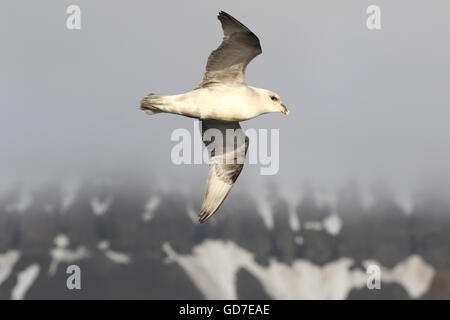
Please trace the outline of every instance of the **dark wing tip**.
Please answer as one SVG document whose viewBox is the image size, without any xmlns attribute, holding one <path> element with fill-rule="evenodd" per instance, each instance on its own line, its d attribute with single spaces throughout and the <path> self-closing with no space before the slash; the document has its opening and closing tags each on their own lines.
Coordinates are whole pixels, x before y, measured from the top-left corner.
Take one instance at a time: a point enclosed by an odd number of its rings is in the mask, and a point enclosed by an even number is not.
<svg viewBox="0 0 450 320">
<path fill-rule="evenodd" d="M 221 10 L 217 16 L 222 25 L 222 27 L 226 33 L 232 33 L 238 31 L 242 31 L 247 30 L 245 31 L 250 31 L 246 26 L 232 16 L 226 12 L 222 10 Z M 227 26 L 231 29 L 226 31 L 227 27 Z"/>
<path fill-rule="evenodd" d="M 200 212 L 199 213 L 199 223 L 203 223 L 207 221 L 212 215 L 214 213 L 211 213 L 207 211 L 202 208 Z"/>
<path fill-rule="evenodd" d="M 224 16 L 231 17 L 231 15 L 230 15 L 226 12 L 222 10 L 218 13 L 218 16 Z"/>
</svg>

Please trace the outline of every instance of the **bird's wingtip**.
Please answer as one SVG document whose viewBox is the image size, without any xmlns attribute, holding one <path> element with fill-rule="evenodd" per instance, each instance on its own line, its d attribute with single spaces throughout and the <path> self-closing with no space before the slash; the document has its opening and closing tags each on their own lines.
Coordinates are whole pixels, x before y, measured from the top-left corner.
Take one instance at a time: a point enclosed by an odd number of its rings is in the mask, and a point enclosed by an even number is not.
<svg viewBox="0 0 450 320">
<path fill-rule="evenodd" d="M 198 220 L 201 225 L 202 223 L 206 222 L 211 215 L 209 215 L 206 211 L 202 209 L 199 213 L 198 215 L 198 217 L 199 215 Z"/>
<path fill-rule="evenodd" d="M 226 12 L 222 10 L 220 10 L 218 14 L 218 17 L 225 16 L 229 16 L 227 17 L 231 16 Z"/>
<path fill-rule="evenodd" d="M 204 223 L 211 218 L 213 214 L 218 210 L 208 210 L 203 207 L 202 207 L 198 215 L 198 220 L 200 224 Z"/>
</svg>

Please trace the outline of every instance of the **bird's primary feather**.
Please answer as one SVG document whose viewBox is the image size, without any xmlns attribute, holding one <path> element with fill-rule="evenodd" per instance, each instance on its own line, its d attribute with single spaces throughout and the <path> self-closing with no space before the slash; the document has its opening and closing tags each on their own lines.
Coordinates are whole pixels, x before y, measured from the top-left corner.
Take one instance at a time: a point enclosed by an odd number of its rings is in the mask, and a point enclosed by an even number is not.
<svg viewBox="0 0 450 320">
<path fill-rule="evenodd" d="M 239 122 L 229 122 L 213 120 L 202 120 L 201 125 L 202 135 L 210 157 L 210 168 L 207 183 L 205 197 L 199 215 L 199 220 L 202 224 L 215 213 L 227 196 L 242 170 L 248 148 L 249 140 L 240 126 Z M 218 138 L 217 132 L 222 138 L 221 147 L 219 142 L 213 143 L 204 139 L 209 136 L 206 132 L 211 129 L 216 131 L 214 139 Z"/>
<path fill-rule="evenodd" d="M 211 53 L 208 59 L 204 76 L 199 88 L 209 86 L 218 83 L 240 84 L 245 85 L 245 70 L 248 64 L 253 58 L 262 53 L 259 39 L 253 32 L 237 20 L 225 12 L 221 11 L 218 16 L 221 23 L 224 34 L 224 39 L 218 48 Z"/>
</svg>

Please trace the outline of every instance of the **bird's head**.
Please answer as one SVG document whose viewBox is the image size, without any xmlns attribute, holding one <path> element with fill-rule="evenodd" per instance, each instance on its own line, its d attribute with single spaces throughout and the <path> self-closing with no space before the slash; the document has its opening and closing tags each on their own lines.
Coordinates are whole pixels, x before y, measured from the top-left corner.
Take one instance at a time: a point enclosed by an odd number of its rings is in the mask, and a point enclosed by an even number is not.
<svg viewBox="0 0 450 320">
<path fill-rule="evenodd" d="M 262 103 L 266 112 L 281 112 L 285 114 L 285 115 L 289 115 L 290 114 L 290 110 L 286 108 L 287 107 L 283 104 L 279 95 L 269 90 L 263 89 L 258 89 L 258 93 L 262 101 Z"/>
</svg>

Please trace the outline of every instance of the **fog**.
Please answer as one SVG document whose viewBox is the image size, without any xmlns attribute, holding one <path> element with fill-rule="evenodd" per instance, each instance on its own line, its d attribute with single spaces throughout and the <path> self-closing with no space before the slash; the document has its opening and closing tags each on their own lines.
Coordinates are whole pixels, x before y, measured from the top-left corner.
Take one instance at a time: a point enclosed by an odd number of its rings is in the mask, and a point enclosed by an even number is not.
<svg viewBox="0 0 450 320">
<path fill-rule="evenodd" d="M 381 8 L 381 30 L 371 31 L 366 28 L 366 9 L 372 1 L 326 1 L 256 2 L 228 1 L 222 4 L 210 1 L 181 2 L 175 1 L 76 1 L 82 12 L 82 29 L 71 31 L 66 28 L 66 9 L 73 1 L 9 1 L 3 4 L 0 14 L 0 33 L 2 41 L 0 59 L 0 176 L 2 180 L 30 182 L 62 176 L 133 172 L 143 176 L 155 176 L 166 185 L 197 184 L 203 188 L 208 170 L 206 165 L 174 165 L 169 158 L 174 142 L 170 140 L 171 133 L 179 127 L 194 131 L 193 120 L 168 114 L 148 116 L 137 108 L 141 98 L 148 93 L 175 94 L 193 90 L 201 80 L 208 55 L 221 42 L 222 32 L 216 16 L 219 10 L 225 10 L 249 27 L 260 39 L 263 51 L 247 68 L 247 84 L 276 91 L 291 110 L 291 115 L 274 114 L 266 115 L 241 123 L 244 128 L 280 129 L 280 170 L 274 177 L 260 176 L 258 165 L 246 165 L 239 180 L 244 184 L 261 184 L 274 180 L 281 185 L 305 182 L 333 186 L 352 179 L 366 183 L 382 181 L 397 188 L 411 189 L 428 180 L 449 181 L 450 173 L 450 98 L 450 82 L 449 3 L 445 1 L 376 1 Z"/>
</svg>

